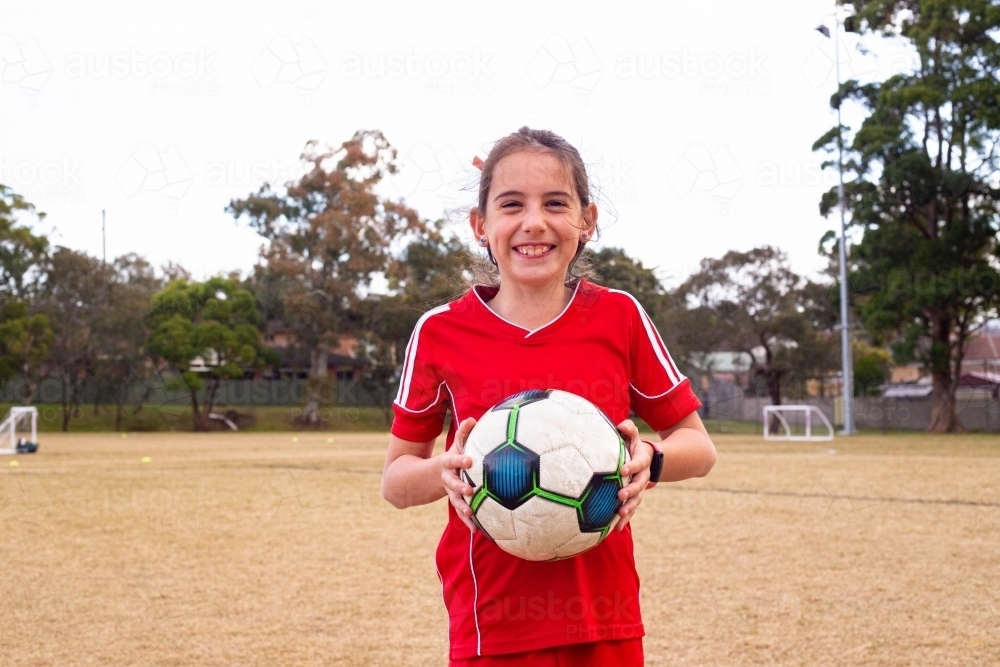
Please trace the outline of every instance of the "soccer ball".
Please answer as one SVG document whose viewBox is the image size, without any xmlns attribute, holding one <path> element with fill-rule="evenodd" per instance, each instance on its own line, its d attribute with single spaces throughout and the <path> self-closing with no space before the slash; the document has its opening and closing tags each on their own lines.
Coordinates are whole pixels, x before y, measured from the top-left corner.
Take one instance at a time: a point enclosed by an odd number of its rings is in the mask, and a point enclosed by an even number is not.
<svg viewBox="0 0 1000 667">
<path fill-rule="evenodd" d="M 476 424 L 465 443 L 464 453 L 474 461 L 471 467 L 462 471 L 463 479 L 474 489 L 467 499 L 477 526 L 502 549 L 516 556 L 533 561 L 568 559 L 598 545 L 616 524 L 622 503 L 617 494 L 629 481 L 619 470 L 630 458 L 622 436 L 599 408 L 578 395 L 558 390 L 531 390 L 511 396 L 488 411 Z"/>
</svg>

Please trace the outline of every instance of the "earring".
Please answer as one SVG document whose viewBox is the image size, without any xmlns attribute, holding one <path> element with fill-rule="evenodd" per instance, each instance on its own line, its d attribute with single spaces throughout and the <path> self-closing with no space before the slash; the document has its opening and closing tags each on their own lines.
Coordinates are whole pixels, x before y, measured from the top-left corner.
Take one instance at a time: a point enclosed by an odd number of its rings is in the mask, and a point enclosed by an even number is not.
<svg viewBox="0 0 1000 667">
<path fill-rule="evenodd" d="M 485 246 L 487 242 L 485 237 L 480 237 L 479 241 L 480 245 Z"/>
<path fill-rule="evenodd" d="M 587 240 L 589 236 L 588 233 L 583 233 L 581 236 L 582 240 L 586 241 Z"/>
</svg>

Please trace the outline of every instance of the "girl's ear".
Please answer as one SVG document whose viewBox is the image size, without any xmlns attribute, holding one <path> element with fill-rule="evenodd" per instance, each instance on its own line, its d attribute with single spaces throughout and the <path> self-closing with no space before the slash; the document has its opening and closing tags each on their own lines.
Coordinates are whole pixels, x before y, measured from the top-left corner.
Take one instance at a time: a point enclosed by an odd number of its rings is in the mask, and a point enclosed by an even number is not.
<svg viewBox="0 0 1000 667">
<path fill-rule="evenodd" d="M 486 236 L 485 229 L 485 218 L 477 206 L 470 209 L 469 218 L 470 226 L 473 232 L 474 237 L 478 243 L 479 239 Z"/>
<path fill-rule="evenodd" d="M 595 203 L 591 202 L 583 210 L 583 217 L 584 225 L 581 232 L 586 232 L 590 238 L 593 238 L 596 230 L 598 215 L 598 209 Z"/>
</svg>

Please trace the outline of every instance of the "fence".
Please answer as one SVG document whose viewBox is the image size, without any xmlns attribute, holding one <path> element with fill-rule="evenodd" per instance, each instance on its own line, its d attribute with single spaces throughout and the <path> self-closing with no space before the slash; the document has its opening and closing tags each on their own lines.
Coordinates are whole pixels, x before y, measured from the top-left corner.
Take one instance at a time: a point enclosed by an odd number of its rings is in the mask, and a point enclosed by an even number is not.
<svg viewBox="0 0 1000 667">
<path fill-rule="evenodd" d="M 931 399 L 862 397 L 855 399 L 854 406 L 856 428 L 883 430 L 925 430 L 930 423 Z M 304 404 L 307 388 L 307 380 L 223 380 L 216 396 L 215 406 L 292 406 Z M 711 390 L 701 396 L 703 404 L 702 418 L 760 423 L 763 406 L 772 404 L 769 398 L 746 397 L 740 389 L 728 383 L 713 383 Z M 1000 416 L 997 403 L 989 393 L 981 391 L 962 391 L 957 396 L 958 418 L 967 429 L 977 431 L 1000 432 Z M 323 403 L 345 406 L 382 406 L 391 401 L 397 391 L 394 384 L 376 390 L 355 380 L 334 382 L 329 395 L 323 397 Z M 157 376 L 143 383 L 134 382 L 125 390 L 129 403 L 136 404 L 141 401 L 150 408 L 181 409 L 190 403 L 189 392 L 167 389 L 163 377 Z M 33 403 L 56 404 L 61 401 L 62 389 L 58 378 L 47 378 L 39 385 Z M 832 423 L 838 424 L 834 398 L 791 399 L 789 403 L 816 405 Z M 24 395 L 23 381 L 14 380 L 0 388 L 0 403 L 21 403 Z M 115 398 L 109 393 L 99 396 L 96 387 L 87 383 L 81 393 L 81 404 L 113 403 Z M 205 400 L 203 390 L 199 395 L 199 401 Z"/>
<path fill-rule="evenodd" d="M 860 429 L 889 430 L 925 430 L 930 423 L 932 403 L 929 397 L 918 399 L 870 397 L 859 397 L 854 399 L 854 414 L 855 426 Z M 702 416 L 707 418 L 746 422 L 761 422 L 763 406 L 772 405 L 769 398 L 743 396 L 739 393 L 726 393 L 712 392 L 703 398 Z M 1000 405 L 989 393 L 979 392 L 960 392 L 957 397 L 957 410 L 959 419 L 965 428 L 974 431 L 1000 432 Z M 833 398 L 788 399 L 787 404 L 815 405 L 834 425 L 841 422 Z"/>
<path fill-rule="evenodd" d="M 223 380 L 215 396 L 215 405 L 220 407 L 262 405 L 291 406 L 304 404 L 307 391 L 307 380 L 255 380 Z M 377 390 L 364 386 L 356 380 L 343 380 L 332 383 L 330 391 L 322 397 L 324 403 L 348 406 L 379 406 L 391 401 L 396 392 L 396 385 L 391 385 Z M 168 389 L 163 377 L 157 376 L 144 382 L 133 382 L 124 390 L 129 403 L 136 404 L 141 401 L 149 407 L 174 406 L 184 406 L 190 404 L 190 393 L 186 390 Z M 58 378 L 47 378 L 39 384 L 32 402 L 44 404 L 59 404 L 62 397 L 62 387 Z M 13 380 L 0 388 L 0 403 L 19 403 L 23 401 L 25 386 L 22 380 Z M 110 404 L 115 402 L 113 394 L 107 391 L 99 394 L 97 387 L 88 383 L 81 390 L 81 404 Z M 199 391 L 199 401 L 204 401 L 206 391 Z"/>
</svg>

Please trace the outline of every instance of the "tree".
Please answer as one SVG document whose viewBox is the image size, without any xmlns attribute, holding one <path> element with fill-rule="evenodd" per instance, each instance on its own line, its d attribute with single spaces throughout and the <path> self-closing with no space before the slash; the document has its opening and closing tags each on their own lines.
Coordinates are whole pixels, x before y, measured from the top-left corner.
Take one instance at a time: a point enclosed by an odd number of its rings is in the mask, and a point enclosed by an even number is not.
<svg viewBox="0 0 1000 667">
<path fill-rule="evenodd" d="M 216 277 L 201 283 L 175 279 L 152 297 L 150 320 L 153 331 L 149 346 L 150 351 L 166 362 L 176 375 L 176 386 L 190 391 L 194 430 L 209 430 L 209 418 L 217 392 L 223 380 L 240 378 L 258 362 L 261 343 L 258 327 L 259 317 L 253 295 L 231 279 Z M 199 356 L 211 370 L 206 381 L 190 367 Z M 204 404 L 200 406 L 198 394 L 204 389 Z"/>
<path fill-rule="evenodd" d="M 45 213 L 36 212 L 35 207 L 7 186 L 0 184 L 0 298 L 27 300 L 38 278 L 38 268 L 48 254 L 48 241 L 46 237 L 33 234 L 30 229 L 22 224 L 19 219 L 23 215 L 32 215 L 39 221 L 45 218 Z"/>
<path fill-rule="evenodd" d="M 51 322 L 54 336 L 47 360 L 51 372 L 59 378 L 61 387 L 60 400 L 62 408 L 62 430 L 67 432 L 71 417 L 79 407 L 83 386 L 92 373 L 95 350 L 94 326 L 101 312 L 109 308 L 107 288 L 111 274 L 101 261 L 84 253 L 58 246 L 44 265 L 44 282 L 39 291 L 37 307 Z"/>
<path fill-rule="evenodd" d="M 861 343 L 853 345 L 854 365 L 854 396 L 876 396 L 889 377 L 889 368 L 891 360 L 891 356 L 887 351 Z"/>
<path fill-rule="evenodd" d="M 22 375 L 24 382 L 22 399 L 26 405 L 32 401 L 38 385 L 47 372 L 44 363 L 53 338 L 49 318 L 34 311 L 33 302 L 41 274 L 40 268 L 48 256 L 48 240 L 43 236 L 34 234 L 24 223 L 24 217 L 33 217 L 40 222 L 46 215 L 36 211 L 34 206 L 7 186 L 0 184 L 0 382 L 10 381 L 17 373 Z"/>
<path fill-rule="evenodd" d="M 27 384 L 22 399 L 25 404 L 29 404 L 34 394 L 37 384 L 31 383 L 32 369 L 38 368 L 47 357 L 53 338 L 53 333 L 47 316 L 43 314 L 29 314 L 26 304 L 22 301 L 11 300 L 0 306 L 0 384 L 11 380 L 18 372 L 23 373 Z"/>
<path fill-rule="evenodd" d="M 130 253 L 117 258 L 109 268 L 109 277 L 105 307 L 100 310 L 93 325 L 95 352 L 92 362 L 92 376 L 96 385 L 95 402 L 103 395 L 110 395 L 116 404 L 115 429 L 121 431 L 124 407 L 130 398 L 130 390 L 137 384 L 144 386 L 154 369 L 149 359 L 148 345 L 150 336 L 149 319 L 151 301 L 154 295 L 164 287 L 164 280 L 157 277 L 151 265 L 141 257 Z M 133 416 L 141 407 L 146 396 L 139 397 Z"/>
<path fill-rule="evenodd" d="M 707 329 L 702 330 L 702 339 L 688 341 L 693 351 L 708 353 L 723 348 L 748 354 L 752 360 L 751 373 L 764 384 L 773 404 L 781 404 L 781 380 L 790 370 L 790 352 L 807 333 L 807 325 L 800 299 L 803 280 L 789 268 L 786 255 L 776 248 L 765 246 L 745 252 L 730 251 L 720 259 L 702 259 L 699 271 L 691 276 L 677 290 Z M 761 350 L 763 364 L 757 360 L 756 350 Z"/>
<path fill-rule="evenodd" d="M 1000 140 L 1000 47 L 995 34 L 1000 21 L 1000 5 L 990 0 L 861 0 L 847 3 L 856 13 L 854 22 L 860 31 L 907 42 L 919 57 L 913 71 L 863 86 L 854 80 L 846 82 L 830 102 L 835 108 L 846 101 L 857 102 L 867 115 L 846 150 L 845 171 L 854 177 L 845 184 L 846 205 L 851 213 L 851 226 L 862 231 L 862 239 L 851 251 L 852 278 L 860 273 L 874 278 L 880 287 L 871 294 L 857 297 L 866 328 L 877 342 L 891 342 L 897 361 L 919 360 L 930 370 L 933 380 L 931 433 L 961 430 L 954 403 L 960 367 L 970 335 L 999 309 L 998 234 L 1000 230 L 997 145 Z M 814 149 L 837 150 L 842 128 L 834 127 L 816 142 Z M 837 209 L 836 190 L 825 193 L 819 207 L 824 216 Z"/>
<path fill-rule="evenodd" d="M 310 140 L 300 158 L 312 166 L 298 181 L 287 183 L 282 191 L 274 191 L 266 182 L 255 195 L 231 202 L 227 209 L 239 222 L 245 215 L 253 229 L 270 242 L 260 256 L 268 271 L 280 278 L 283 308 L 287 323 L 296 331 L 297 343 L 310 351 L 310 381 L 303 419 L 312 426 L 319 423 L 318 410 L 325 397 L 333 397 L 333 385 L 327 378 L 328 358 L 340 335 L 350 330 L 361 294 L 375 276 L 386 271 L 393 245 L 407 233 L 418 232 L 425 227 L 415 211 L 404 204 L 382 198 L 375 189 L 383 177 L 396 171 L 396 151 L 379 131 L 360 130 L 337 149 Z"/>
</svg>

